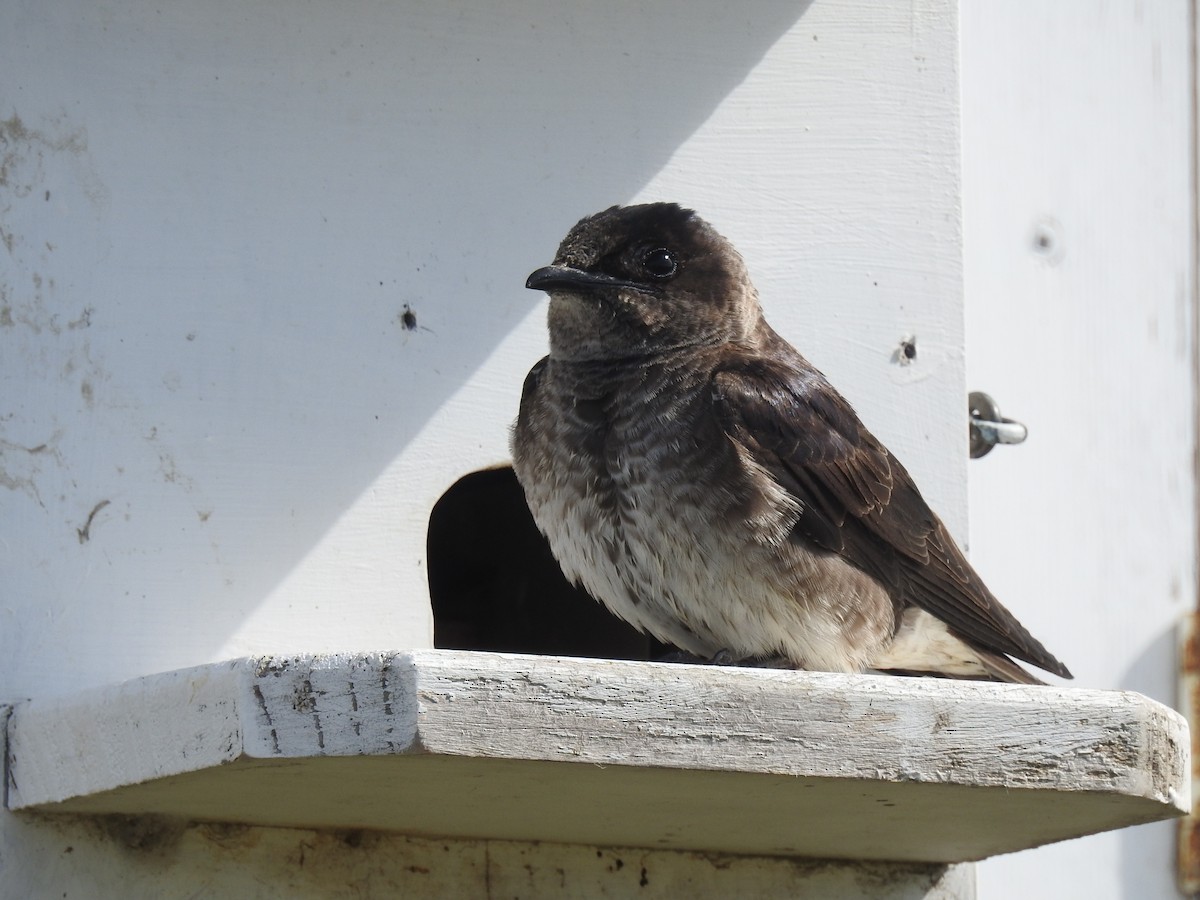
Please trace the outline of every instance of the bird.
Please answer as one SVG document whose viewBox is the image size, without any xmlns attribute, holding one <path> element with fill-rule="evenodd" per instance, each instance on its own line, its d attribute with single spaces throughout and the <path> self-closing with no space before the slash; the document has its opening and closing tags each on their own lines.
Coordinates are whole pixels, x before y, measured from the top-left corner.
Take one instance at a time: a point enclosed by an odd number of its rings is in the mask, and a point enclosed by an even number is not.
<svg viewBox="0 0 1200 900">
<path fill-rule="evenodd" d="M 616 616 L 697 661 L 847 673 L 876 672 L 1042 684 L 1021 662 L 1065 678 L 1073 676 L 991 593 L 896 457 L 871 433 L 828 379 L 767 323 L 746 265 L 734 246 L 694 211 L 669 202 L 610 207 L 580 220 L 561 242 L 552 263 L 529 274 L 525 287 L 547 293 L 549 352 L 526 376 L 511 439 L 513 467 L 531 513 L 563 572 Z"/>
</svg>

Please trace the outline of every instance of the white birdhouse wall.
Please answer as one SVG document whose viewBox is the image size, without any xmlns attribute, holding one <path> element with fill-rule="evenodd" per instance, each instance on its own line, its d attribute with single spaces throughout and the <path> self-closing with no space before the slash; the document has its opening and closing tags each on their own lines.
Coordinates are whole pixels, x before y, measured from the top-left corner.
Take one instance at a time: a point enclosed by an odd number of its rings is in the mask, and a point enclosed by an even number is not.
<svg viewBox="0 0 1200 900">
<path fill-rule="evenodd" d="M 463 473 L 503 461 L 524 373 L 545 351 L 544 297 L 522 286 L 578 217 L 615 203 L 663 198 L 695 207 L 744 252 L 771 321 L 847 393 L 868 425 L 901 456 L 935 506 L 961 536 L 965 510 L 956 5 L 946 0 L 888 5 L 809 3 L 619 5 L 227 2 L 168 5 L 127 0 L 105 5 L 8 4 L 0 14 L 0 253 L 5 259 L 0 299 L 0 567 L 5 573 L 0 675 L 7 698 L 50 694 L 247 653 L 429 646 L 432 630 L 425 570 L 425 532 L 433 503 Z"/>
</svg>

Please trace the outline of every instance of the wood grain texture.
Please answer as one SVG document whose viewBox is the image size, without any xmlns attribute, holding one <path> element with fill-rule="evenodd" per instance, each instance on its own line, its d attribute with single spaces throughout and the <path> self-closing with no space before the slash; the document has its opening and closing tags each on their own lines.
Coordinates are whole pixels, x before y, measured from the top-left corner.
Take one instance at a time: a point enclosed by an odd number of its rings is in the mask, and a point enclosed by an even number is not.
<svg viewBox="0 0 1200 900">
<path fill-rule="evenodd" d="M 534 842 L 426 839 L 368 831 L 260 827 L 222 823 L 187 823 L 159 816 L 6 815 L 5 828 L 0 829 L 0 858 L 5 862 L 0 897 L 82 896 L 104 900 L 194 900 L 198 897 L 236 897 L 245 900 L 361 900 L 365 897 L 401 897 L 417 900 L 452 897 L 476 900 L 518 896 L 530 900 L 632 896 L 652 900 L 685 896 L 699 900 L 722 900 L 729 897 L 837 897 L 843 900 L 973 900 L 973 865 L 785 859 L 619 847 L 600 847 Z M 0 727 L 0 758 L 7 758 L 6 731 Z M 7 720 L 12 707 L 0 704 L 0 723 Z"/>
<path fill-rule="evenodd" d="M 1187 726 L 1179 715 L 1137 694 L 910 679 L 435 651 L 241 660 L 147 678 L 71 698 L 19 704 L 10 723 L 10 808 L 52 811 L 150 813 L 267 825 L 367 827 L 417 834 L 636 846 L 772 855 L 957 862 L 1179 814 L 1188 797 Z"/>
</svg>

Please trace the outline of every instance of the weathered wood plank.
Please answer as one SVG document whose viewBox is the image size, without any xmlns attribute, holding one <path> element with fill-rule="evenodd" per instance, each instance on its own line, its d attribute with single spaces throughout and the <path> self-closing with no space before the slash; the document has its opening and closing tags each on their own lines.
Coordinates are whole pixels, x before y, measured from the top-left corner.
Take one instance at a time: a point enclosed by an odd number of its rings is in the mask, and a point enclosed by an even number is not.
<svg viewBox="0 0 1200 900">
<path fill-rule="evenodd" d="M 18 704 L 10 725 L 10 808 L 89 812 L 158 813 L 256 824 L 378 828 L 417 834 L 704 850 L 754 854 L 952 862 L 975 859 L 1075 836 L 1179 815 L 1188 798 L 1187 724 L 1176 713 L 1138 694 L 929 680 L 420 650 L 411 652 L 242 660 L 154 676 L 71 698 Z"/>
<path fill-rule="evenodd" d="M 362 886 L 408 900 L 453 897 L 475 900 L 514 896 L 531 900 L 633 895 L 646 900 L 684 896 L 704 900 L 741 896 L 791 898 L 799 896 L 839 897 L 843 900 L 973 900 L 973 865 L 789 859 L 535 842 L 424 839 L 378 832 L 271 828 L 215 823 L 187 823 L 155 816 L 67 816 L 10 815 L 0 839 L 0 858 L 4 858 L 4 896 L 81 896 L 127 900 L 191 900 L 200 893 L 212 897 L 234 896 L 248 900 L 332 900 L 363 897 Z M 0 759 L 7 759 L 6 728 L 0 727 Z M 0 726 L 6 722 L 12 707 L 0 704 Z"/>
</svg>

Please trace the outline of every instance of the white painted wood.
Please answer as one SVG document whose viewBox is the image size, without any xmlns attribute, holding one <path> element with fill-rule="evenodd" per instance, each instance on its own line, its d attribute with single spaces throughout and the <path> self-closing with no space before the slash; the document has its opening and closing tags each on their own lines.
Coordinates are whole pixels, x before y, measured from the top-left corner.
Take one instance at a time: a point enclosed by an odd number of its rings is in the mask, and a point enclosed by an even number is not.
<svg viewBox="0 0 1200 900">
<path fill-rule="evenodd" d="M 101 5 L 0 4 L 0 225 L 4 274 L 0 313 L 0 569 L 3 573 L 0 679 L 6 699 L 43 696 L 241 655 L 429 644 L 424 558 L 426 517 L 440 493 L 465 472 L 503 459 L 524 373 L 545 352 L 544 297 L 522 286 L 579 216 L 631 199 L 675 199 L 695 206 L 738 243 L 755 271 L 771 320 L 831 374 L 911 468 L 945 516 L 964 533 L 955 3 L 763 2 L 748 8 L 709 0 L 678 7 L 520 2 L 319 3 L 119 0 Z M 905 333 L 919 336 L 918 364 L 900 368 L 893 351 Z"/>
<path fill-rule="evenodd" d="M 271 828 L 225 823 L 195 823 L 159 816 L 101 816 L 4 814 L 0 828 L 1 898 L 82 896 L 99 900 L 193 900 L 198 897 L 236 897 L 242 900 L 362 900 L 366 898 L 461 898 L 471 900 L 518 895 L 529 900 L 637 895 L 649 900 L 688 897 L 704 900 L 741 896 L 765 898 L 836 897 L 846 900 L 973 900 L 973 865 L 849 862 L 543 843 L 418 838 L 375 831 Z M 0 759 L 8 759 L 6 728 L 0 728 Z M 0 705 L 0 724 L 6 721 L 12 708 Z M 170 679 L 163 678 L 164 694 L 169 693 Z M 217 673 L 216 681 L 225 681 L 228 671 Z"/>
<path fill-rule="evenodd" d="M 109 757 L 58 755 L 57 779 L 118 780 L 134 768 L 147 778 L 183 768 L 258 784 L 248 752 L 271 740 L 242 695 L 235 714 L 220 700 L 248 675 L 227 657 L 429 644 L 423 544 L 429 508 L 459 475 L 502 458 L 524 371 L 544 352 L 543 298 L 521 287 L 577 217 L 617 201 L 672 198 L 695 206 L 738 243 L 753 268 L 772 321 L 835 379 L 874 429 L 898 452 L 957 534 L 964 534 L 956 4 L 948 0 L 726 4 L 628 6 L 454 2 L 330 3 L 117 0 L 100 5 L 0 4 L 0 645 L 0 701 L 36 698 L 28 714 L 57 698 L 153 672 L 209 667 L 153 682 L 153 698 L 120 688 L 124 714 L 60 735 L 61 748 L 107 746 Z M 56 896 L 121 884 L 121 896 L 178 896 L 208 885 L 212 896 L 337 895 L 346 883 L 387 896 L 403 865 L 429 868 L 388 839 L 367 857 L 340 854 L 327 879 L 305 882 L 298 869 L 330 839 L 254 828 L 243 841 L 205 834 L 162 857 L 129 862 L 90 824 L 1 813 L 4 890 Z M 313 778 L 326 767 L 379 762 L 374 757 L 320 757 Z M 916 334 L 918 362 L 899 366 L 894 349 Z M 469 848 L 445 882 L 474 877 Z M 348 733 L 323 723 L 319 731 L 332 753 Z M 193 780 L 191 797 L 236 800 Z M 20 793 L 36 784 L 14 770 Z M 306 782 L 287 796 L 304 803 Z"/>
<path fill-rule="evenodd" d="M 1178 714 L 1137 694 L 913 679 L 420 650 L 403 653 L 236 661 L 140 679 L 124 685 L 16 705 L 10 724 L 10 809 L 67 812 L 155 814 L 260 825 L 366 827 L 406 833 L 807 857 L 957 862 L 1179 814 L 1190 798 L 1187 725 Z"/>
<path fill-rule="evenodd" d="M 1080 685 L 1136 690 L 1168 704 L 1174 702 L 1176 621 L 1196 604 L 1194 208 L 1192 3 L 1008 1 L 963 3 L 963 118 L 967 355 L 970 388 L 990 391 L 1005 412 L 1030 427 L 1026 445 L 998 450 L 969 466 L 972 560 L 999 596 L 1073 669 Z M 1175 898 L 1173 827 L 1164 823 L 1000 859 L 980 867 L 980 895 L 986 900 L 1082 898 Z"/>
<path fill-rule="evenodd" d="M 97 900 L 193 900 L 197 897 L 248 900 L 391 900 L 492 900 L 499 897 L 548 900 L 635 896 L 649 900 L 752 898 L 836 897 L 840 900 L 972 900 L 972 867 L 889 863 L 848 863 L 554 844 L 424 839 L 361 831 L 339 832 L 202 824 L 55 817 L 23 817 L 0 843 L 6 871 L 0 895 L 9 898 L 79 896 Z M 30 893 L 5 892 L 13 884 L 29 885 Z M 54 858 L 54 866 L 39 865 L 38 858 Z"/>
</svg>

